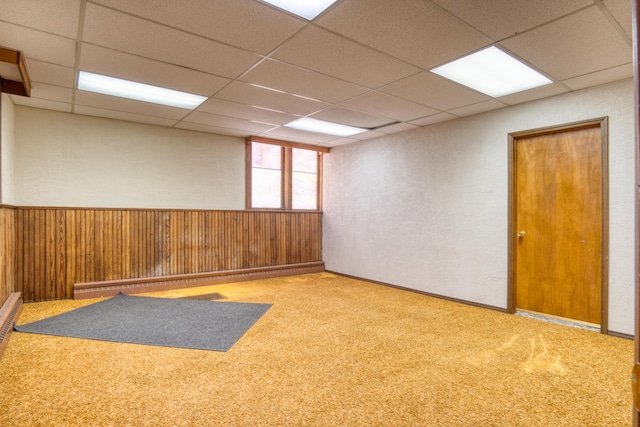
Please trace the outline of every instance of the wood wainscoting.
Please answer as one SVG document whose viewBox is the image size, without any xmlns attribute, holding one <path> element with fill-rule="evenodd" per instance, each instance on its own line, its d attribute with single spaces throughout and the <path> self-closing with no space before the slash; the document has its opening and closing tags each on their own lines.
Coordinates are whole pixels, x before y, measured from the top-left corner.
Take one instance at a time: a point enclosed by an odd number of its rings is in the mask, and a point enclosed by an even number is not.
<svg viewBox="0 0 640 427">
<path fill-rule="evenodd" d="M 16 227 L 15 290 L 21 292 L 25 302 L 73 298 L 75 283 L 102 282 L 168 276 L 196 275 L 201 273 L 258 269 L 262 267 L 285 266 L 322 262 L 322 212 L 159 210 L 131 209 L 38 208 L 20 207 L 15 209 Z"/>
<path fill-rule="evenodd" d="M 0 206 L 0 305 L 4 303 L 15 290 L 16 244 L 15 222 L 16 216 L 16 210 L 11 207 L 6 207 Z"/>
</svg>

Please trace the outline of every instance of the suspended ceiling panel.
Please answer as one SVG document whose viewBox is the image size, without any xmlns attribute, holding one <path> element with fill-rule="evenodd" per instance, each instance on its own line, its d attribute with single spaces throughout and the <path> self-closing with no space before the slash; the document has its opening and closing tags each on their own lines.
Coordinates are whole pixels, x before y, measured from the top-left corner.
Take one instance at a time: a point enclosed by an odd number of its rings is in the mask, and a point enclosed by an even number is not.
<svg viewBox="0 0 640 427">
<path fill-rule="evenodd" d="M 176 0 L 154 1 L 107 0 L 0 0 L 0 46 L 23 51 L 32 81 L 32 98 L 10 95 L 17 105 L 243 137 L 253 135 L 333 146 L 337 146 L 470 115 L 632 77 L 631 0 L 357 0 L 340 0 L 311 22 L 275 8 L 259 0 Z M 428 71 L 433 67 L 495 44 L 554 80 L 550 85 L 496 99 L 449 81 Z M 82 70 L 203 95 L 209 99 L 193 111 L 87 93 L 76 88 L 78 72 Z M 290 129 L 282 126 L 304 115 L 375 129 L 352 138 L 340 138 Z"/>
</svg>

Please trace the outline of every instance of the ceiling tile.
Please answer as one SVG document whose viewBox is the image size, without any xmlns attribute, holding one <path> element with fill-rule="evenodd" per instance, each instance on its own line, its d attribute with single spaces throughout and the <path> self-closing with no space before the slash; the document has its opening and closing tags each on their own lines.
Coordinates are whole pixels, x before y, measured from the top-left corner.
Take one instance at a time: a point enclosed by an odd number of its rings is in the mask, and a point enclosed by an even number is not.
<svg viewBox="0 0 640 427">
<path fill-rule="evenodd" d="M 255 54 L 194 35 L 89 3 L 86 8 L 83 41 L 112 49 L 130 53 L 157 60 L 225 77 L 235 78 L 248 68 L 260 60 L 260 56 Z"/>
<path fill-rule="evenodd" d="M 434 4 L 423 0 L 407 0 L 396 2 L 385 0 L 349 0 L 341 3 L 317 20 L 317 24 L 340 34 L 398 58 L 426 69 L 439 65 L 486 46 L 491 40 Z"/>
<path fill-rule="evenodd" d="M 296 94 L 331 103 L 337 103 L 366 92 L 368 89 L 336 78 L 317 73 L 295 66 L 272 60 L 265 60 L 239 79 L 243 81 L 280 90 L 292 94 Z"/>
<path fill-rule="evenodd" d="M 277 50 L 272 56 L 277 59 L 360 85 L 370 88 L 375 88 L 419 72 L 418 68 L 375 50 L 349 40 L 314 26 L 308 26 Z"/>
<path fill-rule="evenodd" d="M 242 119 L 194 111 L 184 118 L 183 122 L 202 124 L 210 126 L 240 130 L 249 132 L 254 134 L 266 131 L 274 128 L 274 125 L 270 125 L 261 123 L 257 123 Z"/>
<path fill-rule="evenodd" d="M 76 48 L 76 44 L 74 40 L 34 30 L 29 29 L 0 21 L 0 35 L 1 45 L 8 48 L 24 52 L 26 59 L 34 59 L 55 64 L 71 67 L 75 67 Z"/>
<path fill-rule="evenodd" d="M 279 127 L 266 132 L 261 133 L 260 136 L 297 142 L 308 143 L 322 143 L 327 142 L 336 138 L 335 136 L 318 133 L 314 133 L 285 127 Z"/>
<path fill-rule="evenodd" d="M 420 126 L 426 126 L 447 121 L 458 118 L 458 117 L 448 113 L 441 113 L 430 116 L 417 120 L 411 121 L 411 123 Z"/>
<path fill-rule="evenodd" d="M 386 134 L 376 131 L 367 131 L 369 132 L 365 132 L 358 134 L 354 135 L 350 138 L 356 139 L 361 141 L 364 140 L 372 139 L 384 136 Z"/>
<path fill-rule="evenodd" d="M 376 129 L 377 132 L 379 132 L 387 134 L 391 134 L 404 131 L 415 129 L 419 127 L 420 126 L 410 124 L 408 123 L 398 123 L 396 124 L 395 124 Z"/>
<path fill-rule="evenodd" d="M 248 120 L 277 125 L 281 125 L 290 122 L 300 117 L 271 110 L 260 108 L 238 103 L 215 98 L 211 98 L 199 106 L 196 111 L 214 114 L 231 117 L 243 118 Z"/>
<path fill-rule="evenodd" d="M 66 112 L 72 112 L 72 104 L 49 100 L 30 97 L 26 97 L 20 96 L 10 95 L 13 102 L 17 105 L 50 110 Z"/>
<path fill-rule="evenodd" d="M 475 104 L 466 106 L 448 111 L 448 113 L 461 117 L 473 115 L 506 107 L 508 106 L 506 104 L 494 99 L 490 99 L 492 100 L 485 101 Z"/>
<path fill-rule="evenodd" d="M 209 97 L 221 89 L 232 80 L 216 76 L 199 71 L 148 59 L 133 55 L 115 51 L 97 46 L 83 43 L 79 67 L 82 70 L 157 86 L 205 96 Z"/>
<path fill-rule="evenodd" d="M 572 90 L 577 90 L 589 87 L 629 78 L 633 78 L 633 64 L 630 63 L 608 69 L 565 80 L 561 82 Z"/>
<path fill-rule="evenodd" d="M 80 105 L 102 109 L 155 117 L 174 120 L 179 120 L 186 116 L 190 111 L 183 109 L 145 102 L 99 94 L 80 90 L 76 90 L 75 99 L 76 105 Z"/>
<path fill-rule="evenodd" d="M 107 109 L 104 109 L 81 105 L 76 105 L 73 111 L 77 114 L 93 116 L 133 122 L 151 124 L 169 127 L 176 123 L 176 120 L 167 119 L 158 117 L 154 117 L 146 115 L 142 115 Z"/>
<path fill-rule="evenodd" d="M 27 59 L 26 63 L 28 72 L 32 82 L 40 82 L 60 86 L 72 88 L 75 86 L 74 74 L 75 73 L 73 68 L 52 64 L 31 59 Z"/>
<path fill-rule="evenodd" d="M 319 144 L 319 145 L 331 147 L 334 147 L 342 145 L 348 145 L 346 144 L 361 142 L 357 140 L 349 138 L 338 138 L 322 143 Z"/>
<path fill-rule="evenodd" d="M 500 44 L 530 63 L 539 70 L 558 80 L 563 80 L 589 73 L 605 68 L 609 68 L 631 62 L 632 58 L 632 49 L 612 25 L 597 6 L 594 6 L 536 29 L 509 39 Z"/>
<path fill-rule="evenodd" d="M 312 118 L 346 125 L 364 128 L 372 128 L 389 124 L 395 122 L 395 120 L 389 118 L 376 116 L 340 107 L 331 107 L 311 116 Z"/>
<path fill-rule="evenodd" d="M 376 115 L 388 117 L 401 121 L 408 121 L 429 115 L 436 114 L 438 110 L 387 94 L 375 91 L 370 92 L 339 104 L 342 106 Z"/>
<path fill-rule="evenodd" d="M 593 0 L 538 0 L 534 1 L 528 0 L 432 0 L 439 5 L 496 41 L 518 34 L 552 20 L 593 4 Z"/>
<path fill-rule="evenodd" d="M 602 3 L 608 10 L 616 20 L 617 22 L 625 32 L 629 38 L 633 38 L 632 29 L 632 18 L 633 14 L 632 9 L 632 1 L 628 0 L 603 0 Z"/>
<path fill-rule="evenodd" d="M 201 132 L 235 136 L 245 138 L 254 135 L 254 134 L 248 131 L 219 127 L 195 123 L 185 122 L 181 122 L 173 127 L 177 128 Z"/>
<path fill-rule="evenodd" d="M 67 103 L 71 104 L 73 95 L 73 90 L 70 88 L 45 84 L 43 83 L 35 82 L 32 86 L 32 91 L 31 95 L 33 98 L 37 98 Z"/>
<path fill-rule="evenodd" d="M 430 72 L 423 72 L 419 74 L 412 76 L 393 84 L 387 86 L 381 89 L 384 92 L 440 110 L 448 110 L 484 101 L 490 99 L 488 96 L 467 88 Z"/>
<path fill-rule="evenodd" d="M 276 91 L 254 86 L 250 84 L 238 82 L 233 82 L 217 94 L 216 98 L 274 110 L 287 113 L 307 115 L 329 107 L 329 104 Z"/>
<path fill-rule="evenodd" d="M 569 91 L 561 83 L 553 83 L 532 89 L 497 98 L 501 101 L 507 104 L 512 105 L 518 104 L 565 93 Z"/>
<path fill-rule="evenodd" d="M 216 0 L 190 0 L 155 2 L 123 0 L 96 0 L 96 2 L 154 21 L 231 45 L 263 54 L 267 54 L 306 25 L 306 21 L 292 16 L 259 2 L 251 1 Z"/>
<path fill-rule="evenodd" d="M 2 16 L 0 19 L 41 31 L 71 38 L 76 38 L 78 34 L 80 7 L 81 0 L 56 0 L 55 2 L 38 0 L 2 0 L 0 7 L 2 11 Z"/>
</svg>

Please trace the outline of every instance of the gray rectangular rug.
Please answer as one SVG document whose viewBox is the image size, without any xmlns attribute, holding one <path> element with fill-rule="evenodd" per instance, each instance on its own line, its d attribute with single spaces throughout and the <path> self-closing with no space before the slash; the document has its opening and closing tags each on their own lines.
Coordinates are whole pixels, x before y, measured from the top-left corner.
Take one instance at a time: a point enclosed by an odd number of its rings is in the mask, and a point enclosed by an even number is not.
<svg viewBox="0 0 640 427">
<path fill-rule="evenodd" d="M 271 304 L 224 302 L 130 296 L 120 293 L 114 297 L 55 316 L 28 324 L 15 326 L 15 330 L 21 332 L 150 345 L 220 351 L 227 351 L 269 308 Z"/>
</svg>

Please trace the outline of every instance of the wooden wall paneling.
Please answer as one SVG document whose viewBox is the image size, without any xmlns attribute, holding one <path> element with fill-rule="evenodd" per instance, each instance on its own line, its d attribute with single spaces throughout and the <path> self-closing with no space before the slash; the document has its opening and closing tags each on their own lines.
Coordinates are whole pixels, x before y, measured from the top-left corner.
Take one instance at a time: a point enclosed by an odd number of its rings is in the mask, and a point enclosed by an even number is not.
<svg viewBox="0 0 640 427">
<path fill-rule="evenodd" d="M 113 257 L 114 241 L 113 229 L 114 213 L 111 209 L 103 212 L 103 230 L 102 241 L 104 258 L 101 263 L 104 273 L 104 280 L 114 280 L 114 259 Z"/>
<path fill-rule="evenodd" d="M 17 258 L 18 259 L 24 260 L 23 254 L 24 248 L 24 231 L 22 225 L 21 216 L 24 211 L 16 210 L 15 212 L 16 244 L 16 248 L 15 255 L 16 253 L 15 272 L 15 290 L 22 293 L 24 299 L 23 283 L 24 271 L 24 266 L 23 262 L 17 262 Z"/>
<path fill-rule="evenodd" d="M 152 236 L 149 235 L 152 230 L 149 223 L 149 211 L 141 211 L 140 220 L 140 229 L 139 227 L 137 238 L 139 242 L 139 253 L 136 255 L 139 257 L 140 269 L 142 276 L 149 276 L 150 272 L 148 267 L 149 261 L 149 247 Z"/>
<path fill-rule="evenodd" d="M 111 226 L 112 234 L 112 265 L 113 267 L 112 272 L 113 278 L 123 278 L 122 263 L 122 211 L 118 210 L 113 212 L 113 222 Z"/>
<path fill-rule="evenodd" d="M 165 211 L 151 210 L 19 208 L 0 210 L 0 240 L 4 234 L 12 238 L 0 244 L 0 277 L 10 276 L 13 288 L 22 292 L 25 301 L 37 301 L 72 297 L 75 283 L 82 283 L 247 269 L 321 261 L 321 213 L 250 211 Z M 2 267 L 8 264 L 12 267 L 4 273 Z M 0 292 L 7 293 L 0 286 Z"/>
<path fill-rule="evenodd" d="M 1 306 L 18 288 L 15 278 L 16 274 L 15 251 L 16 253 L 16 213 L 14 209 L 10 208 L 0 208 L 0 304 Z"/>
<path fill-rule="evenodd" d="M 76 221 L 75 225 L 76 233 L 76 240 L 78 243 L 75 260 L 76 268 L 76 282 L 83 282 L 87 281 L 86 268 L 86 259 L 88 251 L 86 250 L 87 246 L 86 239 L 86 210 L 79 210 L 76 214 Z"/>
<path fill-rule="evenodd" d="M 147 255 L 148 263 L 147 276 L 156 276 L 156 269 L 159 259 L 157 258 L 158 250 L 161 233 L 158 229 L 159 224 L 158 222 L 157 211 L 147 211 L 147 226 L 148 228 L 147 241 L 148 250 Z"/>
<path fill-rule="evenodd" d="M 132 257 L 131 248 L 132 244 L 131 235 L 131 230 L 132 216 L 134 212 L 130 211 L 125 211 L 123 217 L 123 228 L 122 232 L 123 238 L 123 252 L 122 250 L 124 275 L 128 278 L 134 277 L 132 267 Z"/>
<path fill-rule="evenodd" d="M 76 262 L 78 250 L 76 228 L 76 218 L 79 212 L 75 210 L 67 210 L 65 219 L 66 221 L 65 237 L 66 247 L 65 251 L 66 255 L 65 260 L 65 282 L 64 293 L 65 297 L 73 294 L 73 284 L 77 281 L 76 278 L 77 269 Z"/>
<path fill-rule="evenodd" d="M 278 258 L 278 252 L 277 250 L 279 242 L 278 241 L 278 236 L 276 232 L 278 224 L 277 223 L 277 218 L 274 213 L 269 213 L 266 219 L 269 229 L 269 239 L 270 243 L 269 258 L 269 265 L 277 265 L 279 261 Z"/>
<path fill-rule="evenodd" d="M 35 237 L 34 232 L 35 220 L 34 222 L 35 211 L 31 210 L 31 211 L 22 212 L 23 218 L 22 228 L 23 228 L 24 241 L 23 254 L 24 260 L 22 264 L 24 265 L 23 272 L 23 281 L 18 285 L 21 285 L 21 291 L 23 296 L 23 300 L 28 301 L 35 301 L 35 288 L 34 275 L 32 272 L 35 266 Z"/>
<path fill-rule="evenodd" d="M 13 291 L 13 283 L 7 280 L 7 268 L 9 260 L 8 258 L 9 254 L 8 242 L 7 242 L 9 234 L 8 225 L 8 215 L 5 209 L 0 209 L 0 284 L 0 307 Z"/>
<path fill-rule="evenodd" d="M 106 212 L 102 210 L 94 210 L 95 221 L 94 226 L 95 244 L 96 246 L 94 251 L 95 255 L 94 262 L 95 269 L 94 273 L 95 280 L 103 281 L 107 280 L 105 268 L 105 232 L 104 234 Z"/>
<path fill-rule="evenodd" d="M 46 301 L 48 298 L 48 291 L 46 285 L 46 277 L 45 275 L 47 266 L 46 257 L 47 242 L 46 239 L 46 213 L 44 209 L 38 209 L 35 217 L 36 225 L 35 244 L 36 252 L 36 266 L 35 270 L 36 292 L 36 301 Z"/>
<path fill-rule="evenodd" d="M 224 270 L 223 264 L 223 260 L 228 258 L 226 252 L 229 249 L 224 246 L 225 241 L 221 229 L 222 231 L 222 225 L 224 221 L 225 212 L 214 212 L 213 231 L 215 235 L 215 244 L 214 248 L 215 252 L 215 271 Z"/>
<path fill-rule="evenodd" d="M 154 261 L 153 276 L 163 276 L 163 211 L 154 211 L 154 227 L 156 239 L 154 247 Z"/>
<path fill-rule="evenodd" d="M 96 270 L 95 266 L 96 262 L 95 260 L 96 256 L 96 242 L 94 229 L 95 227 L 95 212 L 92 210 L 86 210 L 85 214 L 84 230 L 86 246 L 82 249 L 86 252 L 85 263 L 85 276 L 87 281 L 96 280 Z"/>
<path fill-rule="evenodd" d="M 155 219 L 155 211 L 144 210 L 141 217 L 142 223 L 141 234 L 139 234 L 138 238 L 141 244 L 141 270 L 144 277 L 151 277 L 155 276 L 155 262 L 157 250 L 157 245 L 154 243 L 160 238 L 158 233 L 156 220 Z"/>
<path fill-rule="evenodd" d="M 45 299 L 48 300 L 56 299 L 56 282 L 55 278 L 56 250 L 56 223 L 55 216 L 56 212 L 53 210 L 43 210 L 45 240 L 43 274 L 45 280 L 44 281 L 44 291 Z"/>
<path fill-rule="evenodd" d="M 68 252 L 67 243 L 67 236 L 66 231 L 67 227 L 65 210 L 55 210 L 56 232 L 57 236 L 56 241 L 56 248 L 53 249 L 56 251 L 55 262 L 55 273 L 56 299 L 64 299 L 68 294 L 67 283 L 72 283 L 67 280 L 66 272 L 66 268 Z"/>
<path fill-rule="evenodd" d="M 196 272 L 196 273 L 205 271 L 203 268 L 204 246 L 204 230 L 202 226 L 201 216 L 202 212 L 195 211 L 191 213 L 191 220 L 193 245 L 195 248 L 195 253 L 191 257 L 191 265 L 192 271 Z"/>
</svg>

